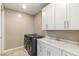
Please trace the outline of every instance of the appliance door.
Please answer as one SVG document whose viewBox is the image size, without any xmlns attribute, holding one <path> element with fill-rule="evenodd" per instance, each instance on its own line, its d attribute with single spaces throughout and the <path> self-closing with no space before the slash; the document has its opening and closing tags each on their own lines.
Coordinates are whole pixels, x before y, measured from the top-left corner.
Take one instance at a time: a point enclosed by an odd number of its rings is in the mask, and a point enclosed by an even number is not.
<svg viewBox="0 0 79 59">
<path fill-rule="evenodd" d="M 37 56 L 37 38 L 33 38 L 32 41 L 32 56 Z"/>
<path fill-rule="evenodd" d="M 32 55 L 32 38 L 29 38 L 29 55 L 33 56 Z"/>
<path fill-rule="evenodd" d="M 27 39 L 25 35 L 24 38 L 24 47 L 27 51 Z"/>
</svg>

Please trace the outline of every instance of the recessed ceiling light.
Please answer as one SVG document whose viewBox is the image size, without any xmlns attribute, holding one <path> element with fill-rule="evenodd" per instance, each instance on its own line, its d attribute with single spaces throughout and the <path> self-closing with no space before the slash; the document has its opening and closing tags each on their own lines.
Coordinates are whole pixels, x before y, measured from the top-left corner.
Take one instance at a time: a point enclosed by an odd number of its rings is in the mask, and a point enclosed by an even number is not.
<svg viewBox="0 0 79 59">
<path fill-rule="evenodd" d="M 22 6 L 23 9 L 26 9 L 27 7 L 24 3 Z"/>
</svg>

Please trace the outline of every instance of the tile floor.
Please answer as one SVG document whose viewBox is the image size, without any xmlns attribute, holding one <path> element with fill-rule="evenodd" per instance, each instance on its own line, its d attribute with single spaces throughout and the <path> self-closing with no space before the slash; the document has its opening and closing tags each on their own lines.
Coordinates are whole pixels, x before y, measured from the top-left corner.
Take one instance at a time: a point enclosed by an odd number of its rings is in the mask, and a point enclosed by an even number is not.
<svg viewBox="0 0 79 59">
<path fill-rule="evenodd" d="M 6 52 L 1 55 L 3 56 L 29 56 L 29 55 L 25 49 L 23 48 L 19 48 L 9 51 Z"/>
</svg>

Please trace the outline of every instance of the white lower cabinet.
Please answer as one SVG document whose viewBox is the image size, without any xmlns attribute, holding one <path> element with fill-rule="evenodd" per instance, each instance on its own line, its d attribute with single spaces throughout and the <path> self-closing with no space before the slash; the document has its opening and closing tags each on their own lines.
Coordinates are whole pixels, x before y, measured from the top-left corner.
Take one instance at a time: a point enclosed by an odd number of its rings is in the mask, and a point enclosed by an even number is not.
<svg viewBox="0 0 79 59">
<path fill-rule="evenodd" d="M 54 48 L 52 52 L 52 56 L 61 56 L 61 50 L 59 48 L 55 47 Z"/>
<path fill-rule="evenodd" d="M 40 56 L 61 56 L 62 54 L 61 53 L 61 49 L 57 48 L 58 47 L 51 46 L 43 42 L 39 41 L 37 41 L 37 55 Z"/>
<path fill-rule="evenodd" d="M 47 56 L 61 56 L 61 50 L 59 48 L 52 46 L 48 45 L 47 48 Z"/>
<path fill-rule="evenodd" d="M 47 51 L 46 53 L 47 49 L 44 43 L 40 41 L 37 41 L 37 55 L 40 56 L 46 56 L 47 55 Z"/>
<path fill-rule="evenodd" d="M 37 41 L 38 45 L 37 43 L 37 54 L 38 56 L 42 56 L 43 54 L 42 53 L 42 49 L 43 49 L 40 41 Z"/>
<path fill-rule="evenodd" d="M 75 56 L 75 55 L 65 51 L 60 48 L 53 46 L 50 45 L 44 42 L 37 40 L 37 56 Z"/>
<path fill-rule="evenodd" d="M 46 44 L 45 43 L 46 47 L 46 56 L 52 56 L 52 51 L 51 53 L 52 50 L 50 46 Z"/>
<path fill-rule="evenodd" d="M 75 55 L 65 51 L 62 51 L 62 56 L 75 56 Z"/>
</svg>

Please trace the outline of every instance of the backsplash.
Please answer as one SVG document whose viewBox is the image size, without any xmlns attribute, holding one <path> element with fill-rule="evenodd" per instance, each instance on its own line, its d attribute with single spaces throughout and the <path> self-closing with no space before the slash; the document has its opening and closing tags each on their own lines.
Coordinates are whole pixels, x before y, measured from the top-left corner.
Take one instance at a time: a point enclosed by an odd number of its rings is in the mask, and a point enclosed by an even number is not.
<svg viewBox="0 0 79 59">
<path fill-rule="evenodd" d="M 75 41 L 79 42 L 79 31 L 77 30 L 53 30 L 51 31 L 45 31 L 47 32 L 46 36 L 47 35 L 51 37 L 55 37 L 64 39 L 69 40 Z"/>
</svg>

